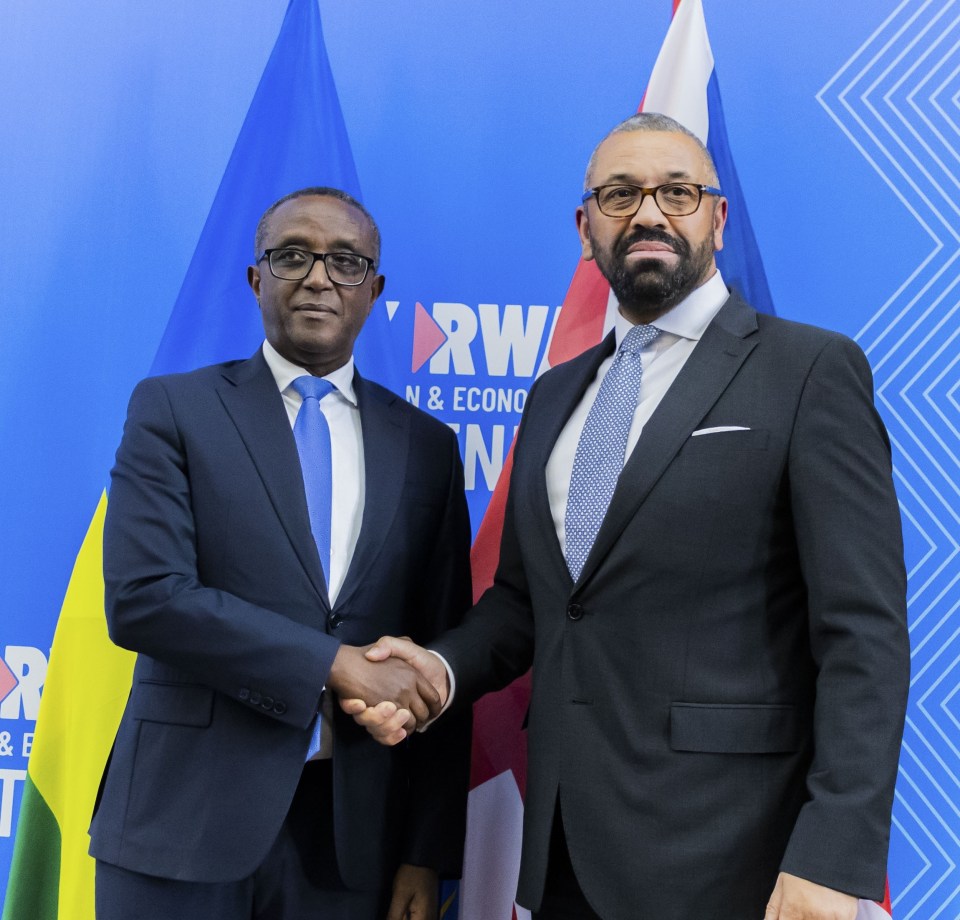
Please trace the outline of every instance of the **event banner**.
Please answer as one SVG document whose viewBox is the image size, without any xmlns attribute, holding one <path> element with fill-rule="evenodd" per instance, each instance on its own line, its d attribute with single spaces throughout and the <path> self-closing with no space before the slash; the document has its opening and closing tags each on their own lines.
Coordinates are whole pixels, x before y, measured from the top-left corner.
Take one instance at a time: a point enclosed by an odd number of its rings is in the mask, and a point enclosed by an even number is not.
<svg viewBox="0 0 960 920">
<path fill-rule="evenodd" d="M 488 578 L 496 553 L 496 490 L 531 386 L 542 370 L 588 346 L 609 326 L 612 303 L 581 263 L 573 220 L 588 155 L 602 134 L 645 100 L 665 110 L 689 103 L 720 166 L 733 169 L 740 195 L 731 199 L 731 219 L 750 218 L 729 240 L 721 270 L 764 311 L 842 331 L 860 342 L 874 369 L 877 403 L 891 435 L 910 583 L 913 684 L 892 826 L 889 909 L 897 920 L 960 917 L 960 709 L 960 608 L 956 556 L 960 542 L 957 378 L 960 120 L 957 109 L 960 25 L 953 0 L 892 0 L 852 5 L 681 0 L 676 18 L 672 0 L 613 0 L 587 12 L 581 4 L 494 1 L 479 7 L 424 0 L 405 5 L 378 0 L 213 0 L 199 9 L 183 0 L 140 8 L 112 0 L 82 10 L 57 0 L 39 22 L 34 3 L 12 0 L 4 11 L 0 96 L 7 112 L 0 180 L 7 202 L 0 238 L 8 260 L 0 333 L 0 467 L 0 892 L 7 920 L 91 917 L 86 829 L 98 779 L 129 684 L 130 657 L 108 645 L 103 621 L 99 538 L 112 463 L 130 391 L 139 378 L 251 354 L 260 342 L 259 314 L 245 280 L 256 217 L 270 201 L 297 185 L 328 183 L 349 189 L 367 204 L 382 228 L 385 289 L 357 346 L 358 369 L 450 426 L 459 438 L 473 528 L 475 573 Z M 467 876 L 446 909 L 470 920 L 511 920 L 522 810 L 524 683 L 478 708 Z M 680 73 L 664 69 L 672 23 L 695 12 L 710 37 L 693 71 L 699 88 L 674 101 Z M 587 306 L 583 329 L 564 329 Z M 884 915 L 865 903 L 862 918 Z"/>
</svg>

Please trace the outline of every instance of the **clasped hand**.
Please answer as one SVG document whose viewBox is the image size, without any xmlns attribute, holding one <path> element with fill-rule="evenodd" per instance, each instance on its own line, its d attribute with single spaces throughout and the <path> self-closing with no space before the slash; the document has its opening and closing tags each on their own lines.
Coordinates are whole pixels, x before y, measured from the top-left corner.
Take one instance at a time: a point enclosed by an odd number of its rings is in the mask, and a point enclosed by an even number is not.
<svg viewBox="0 0 960 920">
<path fill-rule="evenodd" d="M 361 671 L 375 684 L 361 692 L 354 692 L 331 685 L 338 694 L 341 708 L 382 744 L 390 746 L 399 743 L 418 727 L 422 727 L 437 716 L 447 701 L 449 690 L 446 668 L 437 656 L 405 638 L 383 637 L 375 644 L 364 649 L 350 649 L 360 655 L 365 666 Z M 389 692 L 386 688 L 386 678 L 380 679 L 380 670 L 388 667 L 405 681 L 412 680 L 417 692 L 411 692 L 411 687 L 405 684 L 400 692 Z M 358 681 L 351 686 L 360 686 Z"/>
<path fill-rule="evenodd" d="M 426 723 L 439 714 L 447 694 L 442 697 L 432 682 L 401 655 L 393 656 L 388 648 L 377 652 L 379 645 L 362 648 L 342 645 L 335 658 L 327 682 L 328 687 L 337 694 L 345 711 L 357 717 L 369 709 L 383 714 L 389 711 L 392 717 L 399 712 L 406 713 L 402 725 L 410 724 L 410 730 Z M 373 724 L 376 720 L 369 716 L 366 721 L 356 720 L 362 724 Z M 419 650 L 412 642 L 405 643 Z"/>
</svg>

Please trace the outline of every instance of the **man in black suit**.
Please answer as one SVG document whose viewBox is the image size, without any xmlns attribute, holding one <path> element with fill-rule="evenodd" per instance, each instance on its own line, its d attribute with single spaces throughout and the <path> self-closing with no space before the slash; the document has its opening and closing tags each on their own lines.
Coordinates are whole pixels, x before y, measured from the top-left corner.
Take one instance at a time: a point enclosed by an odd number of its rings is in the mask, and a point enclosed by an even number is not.
<svg viewBox="0 0 960 920">
<path fill-rule="evenodd" d="M 858 346 L 840 335 L 757 313 L 723 285 L 715 263 L 728 211 L 711 158 L 700 140 L 663 115 L 641 114 L 616 127 L 593 152 L 577 221 L 585 259 L 595 259 L 620 303 L 615 328 L 600 345 L 543 375 L 532 388 L 518 435 L 496 580 L 461 626 L 430 644 L 443 660 L 403 641 L 384 639 L 369 657 L 400 656 L 417 665 L 458 707 L 533 668 L 528 741 L 529 764 L 518 900 L 542 919 L 602 917 L 606 920 L 853 920 L 857 897 L 881 899 L 909 669 L 901 529 L 885 430 L 873 406 L 871 370 Z M 402 707 L 344 705 L 387 744 L 405 735 L 412 721 Z"/>
<path fill-rule="evenodd" d="M 399 696 L 425 719 L 438 700 L 434 689 L 406 664 L 389 670 L 365 660 L 361 648 L 386 630 L 428 641 L 457 622 L 469 603 L 469 528 L 457 442 L 450 429 L 353 371 L 353 344 L 385 282 L 376 272 L 381 241 L 375 223 L 360 203 L 337 189 L 313 188 L 290 194 L 267 210 L 257 230 L 256 261 L 247 274 L 262 314 L 267 340 L 252 358 L 142 382 L 133 394 L 112 480 L 104 543 L 107 618 L 113 641 L 138 653 L 131 692 L 105 776 L 90 833 L 96 859 L 98 920 L 300 920 L 307 917 L 369 920 L 436 917 L 437 874 L 457 877 L 461 866 L 468 770 L 469 718 L 459 718 L 393 752 L 377 744 L 330 702 L 332 694 L 377 702 Z M 305 448 L 298 429 L 311 384 L 329 391 L 314 404 L 330 437 L 326 453 Z M 322 501 L 308 484 L 318 470 L 328 478 Z M 326 501 L 326 537 L 319 522 Z"/>
</svg>

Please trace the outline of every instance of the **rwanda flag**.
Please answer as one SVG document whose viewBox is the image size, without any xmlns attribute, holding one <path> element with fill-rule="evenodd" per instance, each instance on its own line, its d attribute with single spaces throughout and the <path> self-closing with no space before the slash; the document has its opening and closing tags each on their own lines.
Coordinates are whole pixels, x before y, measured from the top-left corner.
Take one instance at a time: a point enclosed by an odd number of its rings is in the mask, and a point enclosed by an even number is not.
<svg viewBox="0 0 960 920">
<path fill-rule="evenodd" d="M 336 186 L 359 198 L 358 180 L 323 39 L 317 0 L 291 0 L 276 42 L 250 106 L 200 237 L 151 369 L 152 374 L 170 373 L 252 354 L 264 335 L 246 280 L 246 267 L 253 261 L 253 233 L 259 216 L 273 201 L 298 188 L 317 185 Z M 134 656 L 113 646 L 107 635 L 103 606 L 102 534 L 107 495 L 101 497 L 75 564 L 56 630 L 20 812 L 3 920 L 94 920 L 94 862 L 87 854 L 87 831 L 100 778 L 128 694 Z"/>
</svg>

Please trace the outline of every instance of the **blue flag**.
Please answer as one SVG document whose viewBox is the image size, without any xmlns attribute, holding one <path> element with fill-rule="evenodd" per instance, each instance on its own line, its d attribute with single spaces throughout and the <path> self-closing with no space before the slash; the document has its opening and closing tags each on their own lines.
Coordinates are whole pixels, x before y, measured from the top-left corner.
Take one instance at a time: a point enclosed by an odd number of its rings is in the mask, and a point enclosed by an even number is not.
<svg viewBox="0 0 960 920">
<path fill-rule="evenodd" d="M 301 187 L 324 185 L 340 188 L 359 199 L 359 183 L 324 42 L 317 0 L 290 0 L 279 34 L 248 111 L 206 221 L 151 368 L 152 374 L 182 371 L 225 360 L 250 356 L 264 336 L 260 315 L 246 280 L 246 269 L 254 260 L 254 232 L 259 217 L 274 201 Z"/>
<path fill-rule="evenodd" d="M 756 310 L 769 314 L 776 314 L 760 254 L 728 142 L 717 77 L 715 68 L 710 75 L 707 87 L 707 102 L 709 117 L 709 129 L 706 144 L 717 169 L 720 186 L 729 202 L 728 218 L 724 231 L 725 248 L 717 253 L 717 264 L 726 283 L 737 289 Z"/>
</svg>

